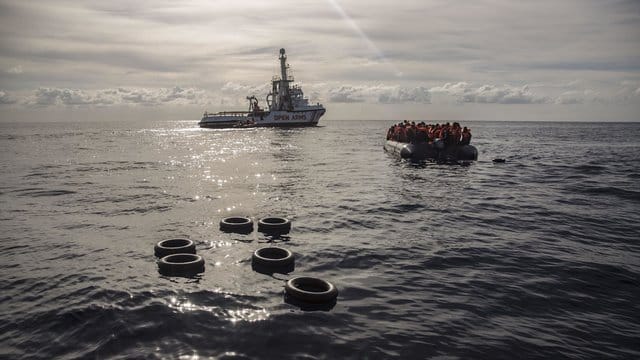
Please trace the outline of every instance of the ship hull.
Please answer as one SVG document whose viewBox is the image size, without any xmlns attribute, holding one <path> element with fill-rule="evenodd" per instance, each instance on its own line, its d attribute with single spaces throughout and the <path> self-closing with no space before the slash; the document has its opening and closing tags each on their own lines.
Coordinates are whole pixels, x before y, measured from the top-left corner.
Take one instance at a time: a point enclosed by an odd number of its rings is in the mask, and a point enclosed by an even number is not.
<svg viewBox="0 0 640 360">
<path fill-rule="evenodd" d="M 230 121 L 223 121 L 209 120 L 202 118 L 204 119 L 199 122 L 199 126 L 202 128 L 230 128 L 234 127 L 240 123 L 238 120 Z"/>
<path fill-rule="evenodd" d="M 247 113 L 241 116 L 231 116 L 220 114 L 214 114 L 203 117 L 198 126 L 204 128 L 221 128 L 244 127 L 301 127 L 316 126 L 326 110 L 320 106 L 315 106 L 304 109 L 289 111 L 274 111 Z"/>
</svg>

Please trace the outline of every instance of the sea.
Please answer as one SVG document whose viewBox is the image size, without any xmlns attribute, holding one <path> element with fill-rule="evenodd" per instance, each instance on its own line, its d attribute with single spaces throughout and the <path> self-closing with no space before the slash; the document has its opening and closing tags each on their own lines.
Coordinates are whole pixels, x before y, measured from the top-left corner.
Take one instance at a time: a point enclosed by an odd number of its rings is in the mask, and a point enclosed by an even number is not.
<svg viewBox="0 0 640 360">
<path fill-rule="evenodd" d="M 321 126 L 309 128 L 200 129 L 195 121 L 145 121 L 133 122 L 0 122 L 0 359 L 636 359 L 640 358 L 640 123 L 512 122 L 461 122 L 471 128 L 480 159 L 469 164 L 411 163 L 383 151 L 385 132 L 396 121 L 321 121 Z M 159 274 L 153 245 L 170 238 L 191 238 L 205 261 L 205 273 L 190 277 L 169 277 Z M 290 301 L 283 293 L 286 280 L 306 275 L 332 282 L 340 292 L 335 303 L 312 306 Z M 292 221 L 292 230 L 287 236 L 223 233 L 218 222 L 228 216 L 285 217 Z M 251 256 L 258 248 L 282 246 L 295 254 L 295 269 L 287 273 L 263 273 L 252 270 Z"/>
</svg>

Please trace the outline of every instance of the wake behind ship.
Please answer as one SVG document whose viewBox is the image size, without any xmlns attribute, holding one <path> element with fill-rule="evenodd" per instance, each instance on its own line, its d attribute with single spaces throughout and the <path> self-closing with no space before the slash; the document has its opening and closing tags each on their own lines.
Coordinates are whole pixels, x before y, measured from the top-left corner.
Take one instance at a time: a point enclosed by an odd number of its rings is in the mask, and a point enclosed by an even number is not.
<svg viewBox="0 0 640 360">
<path fill-rule="evenodd" d="M 214 114 L 205 112 L 203 117 L 199 123 L 200 128 L 219 128 L 245 126 L 278 127 L 303 126 L 316 126 L 320 118 L 326 111 L 322 104 L 311 105 L 298 85 L 290 85 L 295 80 L 286 73 L 289 67 L 286 61 L 285 49 L 280 49 L 280 77 L 276 76 L 272 79 L 272 91 L 266 96 L 267 109 L 260 108 L 256 96 L 248 96 L 249 106 L 249 111 L 231 111 L 219 112 Z"/>
</svg>

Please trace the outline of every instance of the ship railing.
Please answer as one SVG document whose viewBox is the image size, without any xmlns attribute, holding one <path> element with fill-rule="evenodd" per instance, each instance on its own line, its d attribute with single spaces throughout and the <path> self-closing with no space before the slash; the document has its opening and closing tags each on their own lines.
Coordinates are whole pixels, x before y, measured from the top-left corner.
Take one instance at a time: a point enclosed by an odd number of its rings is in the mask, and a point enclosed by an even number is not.
<svg viewBox="0 0 640 360">
<path fill-rule="evenodd" d="M 218 116 L 237 116 L 239 117 L 247 115 L 251 113 L 247 111 L 221 111 L 223 112 L 211 113 L 205 112 L 204 115 L 205 117 Z"/>
<path fill-rule="evenodd" d="M 281 79 L 281 77 L 277 75 L 274 75 L 272 78 L 272 82 L 279 82 Z M 294 82 L 294 76 L 290 75 L 288 75 L 286 80 L 290 82 Z"/>
</svg>

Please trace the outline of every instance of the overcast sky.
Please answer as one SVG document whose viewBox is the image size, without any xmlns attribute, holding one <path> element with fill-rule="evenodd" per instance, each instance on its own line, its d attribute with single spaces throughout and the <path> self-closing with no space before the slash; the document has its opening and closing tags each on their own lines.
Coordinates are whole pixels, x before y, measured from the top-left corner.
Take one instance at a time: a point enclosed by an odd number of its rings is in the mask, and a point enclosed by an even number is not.
<svg viewBox="0 0 640 360">
<path fill-rule="evenodd" d="M 204 111 L 245 109 L 247 95 L 266 96 L 271 78 L 278 70 L 278 49 L 285 47 L 295 78 L 310 99 L 328 107 L 326 119 L 434 119 L 640 121 L 640 0 L 560 0 L 546 1 L 486 0 L 464 1 L 428 0 L 388 1 L 374 0 L 174 1 L 58 1 L 0 1 L 0 120 L 7 121 L 38 118 L 45 113 L 54 119 L 69 117 L 124 118 L 198 119 Z"/>
</svg>

